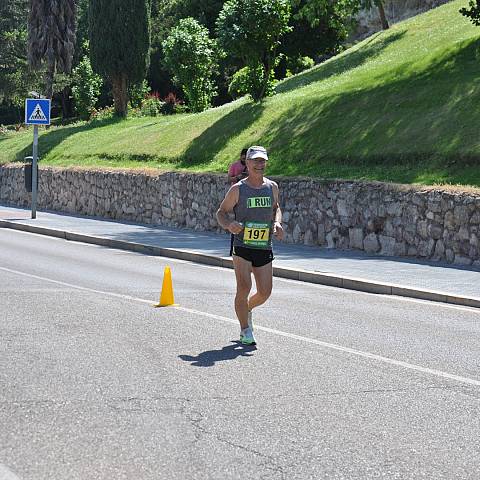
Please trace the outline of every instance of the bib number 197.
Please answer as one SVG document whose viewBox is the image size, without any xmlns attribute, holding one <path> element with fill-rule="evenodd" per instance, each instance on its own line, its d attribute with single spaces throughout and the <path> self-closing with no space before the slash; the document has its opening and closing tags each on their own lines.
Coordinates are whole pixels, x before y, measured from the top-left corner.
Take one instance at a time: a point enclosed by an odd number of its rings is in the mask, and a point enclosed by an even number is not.
<svg viewBox="0 0 480 480">
<path fill-rule="evenodd" d="M 243 241 L 244 244 L 256 247 L 266 247 L 268 244 L 270 229 L 270 224 L 266 223 L 246 222 L 244 230 Z"/>
</svg>

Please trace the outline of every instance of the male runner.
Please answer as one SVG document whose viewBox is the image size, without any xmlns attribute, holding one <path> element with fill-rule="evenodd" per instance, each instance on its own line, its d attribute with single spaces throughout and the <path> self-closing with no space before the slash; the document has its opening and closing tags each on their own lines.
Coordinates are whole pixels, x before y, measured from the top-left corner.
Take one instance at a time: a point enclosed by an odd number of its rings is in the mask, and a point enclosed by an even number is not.
<svg viewBox="0 0 480 480">
<path fill-rule="evenodd" d="M 252 146 L 247 150 L 246 161 L 248 177 L 233 185 L 228 191 L 217 212 L 217 220 L 222 227 L 234 234 L 233 255 L 233 261 L 237 286 L 235 300 L 235 310 L 241 327 L 240 340 L 242 344 L 251 345 L 256 344 L 253 332 L 252 310 L 266 301 L 271 294 L 273 270 L 272 233 L 281 241 L 284 232 L 281 224 L 282 214 L 279 205 L 279 190 L 277 184 L 263 176 L 268 158 L 265 148 L 260 146 Z M 254 276 L 256 285 L 256 292 L 249 297 L 252 285 L 251 275 L 252 271 Z M 235 220 L 230 220 L 228 214 L 233 211 L 235 215 Z"/>
</svg>

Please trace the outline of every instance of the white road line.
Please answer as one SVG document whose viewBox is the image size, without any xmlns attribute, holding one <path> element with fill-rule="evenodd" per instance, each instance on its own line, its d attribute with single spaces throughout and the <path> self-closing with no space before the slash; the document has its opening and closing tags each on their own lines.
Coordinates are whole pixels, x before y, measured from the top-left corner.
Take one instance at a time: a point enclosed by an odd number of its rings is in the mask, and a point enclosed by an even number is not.
<svg viewBox="0 0 480 480">
<path fill-rule="evenodd" d="M 311 338 L 289 333 L 266 327 L 260 326 L 256 324 L 254 329 L 271 333 L 276 335 L 285 337 L 316 345 L 330 349 L 339 351 L 389 364 L 441 377 L 475 386 L 480 386 L 480 380 L 473 379 L 466 377 L 460 376 L 437 370 L 393 359 L 335 344 L 325 342 Z M 174 308 L 191 313 L 225 321 L 237 324 L 239 321 L 220 316 L 182 307 L 174 307 Z"/>
<path fill-rule="evenodd" d="M 0 464 L 0 480 L 19 480 L 21 479 L 17 476 L 4 465 Z"/>
<path fill-rule="evenodd" d="M 475 307 L 469 307 L 441 302 L 426 300 L 410 297 L 382 294 L 376 294 L 376 298 L 381 298 L 390 301 L 400 301 L 443 308 L 463 311 L 475 313 L 480 313 L 479 309 Z M 222 267 L 198 263 L 192 261 L 179 259 L 171 257 L 162 257 L 155 255 L 151 255 L 125 250 L 118 250 L 120 254 L 126 254 L 147 256 L 174 263 L 183 264 L 189 264 L 196 267 L 215 270 L 225 272 L 226 267 Z M 281 282 L 308 285 L 309 288 L 332 289 L 337 290 L 339 287 L 307 282 L 279 277 L 274 277 L 274 282 Z M 95 244 L 89 244 L 84 242 L 71 240 L 55 237 L 49 237 L 52 239 L 79 244 L 80 245 L 101 248 L 107 248 L 111 250 L 117 250 L 115 248 L 102 246 Z M 356 290 L 347 289 L 349 295 L 372 295 L 372 293 Z M 31 235 L 38 236 L 39 234 L 17 230 L 13 231 Z M 232 271 L 232 269 L 227 269 Z"/>
<path fill-rule="evenodd" d="M 427 374 L 447 379 L 474 386 L 480 386 L 480 380 L 464 377 L 406 362 L 342 346 L 278 330 L 261 326 L 257 324 L 254 329 L 288 338 L 330 349 L 373 360 Z M 88 292 L 145 303 L 153 305 L 153 301 L 116 293 L 98 290 L 80 286 L 14 270 L 2 267 L 0 267 L 1 270 L 20 275 L 69 287 Z M 175 307 L 167 307 L 185 312 L 218 320 L 234 324 L 238 324 L 238 320 L 180 306 Z"/>
<path fill-rule="evenodd" d="M 154 303 L 150 300 L 146 300 L 131 296 L 127 295 L 119 294 L 112 292 L 102 291 L 60 281 L 55 280 L 48 278 L 26 273 L 10 269 L 4 267 L 0 267 L 0 270 L 6 271 L 15 274 L 21 275 L 40 280 L 45 281 L 72 288 L 93 293 L 111 296 L 116 298 L 120 298 L 150 304 Z"/>
</svg>

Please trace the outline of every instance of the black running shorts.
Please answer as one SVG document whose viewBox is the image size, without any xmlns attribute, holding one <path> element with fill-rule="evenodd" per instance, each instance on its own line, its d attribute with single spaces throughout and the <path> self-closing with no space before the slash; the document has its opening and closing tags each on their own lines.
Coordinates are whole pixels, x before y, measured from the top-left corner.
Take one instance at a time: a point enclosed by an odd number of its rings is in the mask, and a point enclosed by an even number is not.
<svg viewBox="0 0 480 480">
<path fill-rule="evenodd" d="M 272 250 L 261 249 L 257 249 L 244 247 L 234 246 L 233 249 L 233 254 L 242 258 L 252 263 L 252 267 L 261 267 L 268 264 L 272 262 L 274 258 Z"/>
</svg>

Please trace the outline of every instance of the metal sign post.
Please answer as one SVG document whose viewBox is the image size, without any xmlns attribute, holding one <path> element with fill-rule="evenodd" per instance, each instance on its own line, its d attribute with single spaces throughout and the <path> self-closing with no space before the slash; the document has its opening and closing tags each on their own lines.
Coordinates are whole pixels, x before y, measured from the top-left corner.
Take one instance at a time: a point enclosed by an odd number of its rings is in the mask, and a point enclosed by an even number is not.
<svg viewBox="0 0 480 480">
<path fill-rule="evenodd" d="M 50 117 L 51 103 L 50 99 L 26 99 L 25 104 L 25 125 L 34 125 L 33 151 L 32 166 L 32 209 L 31 218 L 36 219 L 37 189 L 37 174 L 38 152 L 38 125 L 50 125 Z"/>
<path fill-rule="evenodd" d="M 38 125 L 34 125 L 33 151 L 32 166 L 32 195 L 31 214 L 31 218 L 34 219 L 36 218 L 37 190 L 37 170 L 38 148 Z"/>
</svg>

